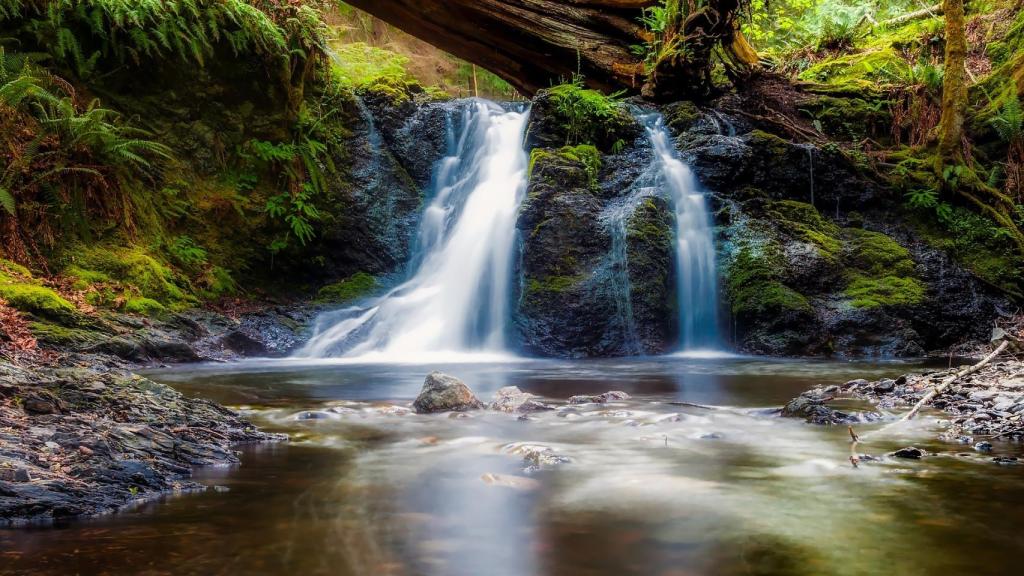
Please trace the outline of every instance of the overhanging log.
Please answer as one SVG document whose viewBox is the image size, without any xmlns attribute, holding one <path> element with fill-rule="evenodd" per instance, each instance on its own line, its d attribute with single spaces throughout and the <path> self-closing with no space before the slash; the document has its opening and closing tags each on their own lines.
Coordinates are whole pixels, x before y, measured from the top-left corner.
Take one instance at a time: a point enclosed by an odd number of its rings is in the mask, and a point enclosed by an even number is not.
<svg viewBox="0 0 1024 576">
<path fill-rule="evenodd" d="M 348 0 L 351 4 L 460 58 L 494 72 L 527 95 L 580 74 L 588 85 L 606 91 L 625 90 L 638 93 L 646 80 L 643 56 L 636 54 L 634 47 L 653 39 L 640 22 L 643 9 L 660 5 L 659 0 Z M 736 0 L 711 0 L 708 4 L 725 6 L 725 10 L 715 10 L 714 26 L 700 29 L 712 42 L 721 42 L 728 48 L 734 45 Z M 704 71 L 682 73 L 674 70 L 665 74 L 667 82 L 682 82 L 668 91 L 675 95 L 689 92 L 694 79 L 704 80 Z M 703 67 L 709 64 L 703 53 L 699 59 L 676 58 L 663 67 Z M 748 53 L 741 60 L 750 60 Z"/>
</svg>

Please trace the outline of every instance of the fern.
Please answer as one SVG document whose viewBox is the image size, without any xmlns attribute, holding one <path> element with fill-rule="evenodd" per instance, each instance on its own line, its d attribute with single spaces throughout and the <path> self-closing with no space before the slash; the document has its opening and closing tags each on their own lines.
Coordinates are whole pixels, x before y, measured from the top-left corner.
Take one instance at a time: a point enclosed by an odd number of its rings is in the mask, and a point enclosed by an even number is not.
<svg viewBox="0 0 1024 576">
<path fill-rule="evenodd" d="M 1009 144 L 1018 143 L 1024 140 L 1024 112 L 1019 98 L 1014 95 L 1008 95 L 1003 104 L 998 114 L 990 120 L 990 123 L 1000 138 L 1000 139 Z"/>
<path fill-rule="evenodd" d="M 12 216 L 16 215 L 16 202 L 14 197 L 11 192 L 2 186 L 0 186 L 0 205 Z"/>
</svg>

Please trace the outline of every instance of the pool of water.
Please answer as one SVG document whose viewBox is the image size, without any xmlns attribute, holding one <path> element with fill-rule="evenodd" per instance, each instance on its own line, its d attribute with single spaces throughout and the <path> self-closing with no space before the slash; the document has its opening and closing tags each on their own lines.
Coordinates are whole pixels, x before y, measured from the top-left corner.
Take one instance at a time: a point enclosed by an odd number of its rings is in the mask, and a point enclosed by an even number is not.
<svg viewBox="0 0 1024 576">
<path fill-rule="evenodd" d="M 814 384 L 896 375 L 920 366 L 896 363 L 864 364 L 719 358 L 666 358 L 575 362 L 536 361 L 439 365 L 305 364 L 266 362 L 174 368 L 149 375 L 184 392 L 239 407 L 264 429 L 291 433 L 290 444 L 243 447 L 242 466 L 198 470 L 197 479 L 217 490 L 170 497 L 113 515 L 51 528 L 0 530 L 0 574 L 151 574 L 510 575 L 622 575 L 1014 574 L 1024 551 L 1024 467 L 999 467 L 967 447 L 934 440 L 943 423 L 933 414 L 862 444 L 861 451 L 880 454 L 912 443 L 944 454 L 919 461 L 887 461 L 852 469 L 846 429 L 815 427 L 773 416 L 770 411 Z M 424 375 L 435 368 L 460 377 L 486 401 L 501 386 L 515 385 L 561 406 L 571 395 L 623 390 L 631 400 L 537 414 L 527 422 L 508 414 L 481 412 L 462 419 L 396 413 L 394 405 L 408 405 L 422 386 Z M 569 462 L 528 471 L 523 445 L 544 445 Z M 1002 444 L 996 452 L 1021 455 L 1018 445 Z M 309 411 L 323 413 L 321 419 L 301 419 Z"/>
</svg>

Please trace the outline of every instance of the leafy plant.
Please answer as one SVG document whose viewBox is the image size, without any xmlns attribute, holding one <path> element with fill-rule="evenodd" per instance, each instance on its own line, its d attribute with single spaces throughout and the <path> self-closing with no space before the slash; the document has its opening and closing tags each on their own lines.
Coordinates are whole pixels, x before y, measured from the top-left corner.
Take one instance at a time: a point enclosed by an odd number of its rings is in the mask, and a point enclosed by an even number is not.
<svg viewBox="0 0 1024 576">
<path fill-rule="evenodd" d="M 167 246 L 168 251 L 175 260 L 182 265 L 188 268 L 194 268 L 206 264 L 208 257 L 207 251 L 201 247 L 189 236 L 183 235 L 174 238 Z"/>
</svg>

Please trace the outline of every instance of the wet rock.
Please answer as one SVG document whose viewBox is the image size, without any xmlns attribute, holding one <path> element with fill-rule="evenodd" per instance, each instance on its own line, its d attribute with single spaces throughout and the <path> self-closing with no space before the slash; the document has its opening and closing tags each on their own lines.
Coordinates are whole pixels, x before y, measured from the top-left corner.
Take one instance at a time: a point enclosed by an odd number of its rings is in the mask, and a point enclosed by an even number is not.
<svg viewBox="0 0 1024 576">
<path fill-rule="evenodd" d="M 594 403 L 597 404 L 602 404 L 610 402 L 626 400 L 631 397 L 626 393 L 621 391 L 609 391 L 598 395 L 579 395 L 571 397 L 568 402 L 573 405 Z"/>
<path fill-rule="evenodd" d="M 921 459 L 925 455 L 924 451 L 916 447 L 907 447 L 895 451 L 890 455 L 896 458 L 909 459 Z"/>
<path fill-rule="evenodd" d="M 34 392 L 24 399 L 22 406 L 26 413 L 33 415 L 54 414 L 60 414 L 66 410 L 66 404 L 51 392 L 43 390 Z"/>
<path fill-rule="evenodd" d="M 833 409 L 825 405 L 823 399 L 802 395 L 785 404 L 781 412 L 781 416 L 789 418 L 801 418 L 809 423 L 823 425 L 845 423 L 851 421 L 850 415 Z"/>
<path fill-rule="evenodd" d="M 517 387 L 512 386 L 499 389 L 488 409 L 509 413 L 524 413 L 553 410 L 556 408 L 544 404 L 536 400 L 533 394 L 523 392 Z"/>
<path fill-rule="evenodd" d="M 516 455 L 522 456 L 526 466 L 525 471 L 532 472 L 571 462 L 571 459 L 557 453 L 550 447 L 542 445 L 526 444 L 517 443 L 508 445 L 503 448 L 503 452 Z"/>
<path fill-rule="evenodd" d="M 847 382 L 843 385 L 843 389 L 851 391 L 855 391 L 866 386 L 870 384 L 868 380 L 864 379 L 856 379 Z"/>
<path fill-rule="evenodd" d="M 991 460 L 995 463 L 999 465 L 1015 465 L 1019 463 L 1018 458 L 1014 457 L 996 457 Z"/>
<path fill-rule="evenodd" d="M 18 468 L 14 471 L 12 480 L 15 482 L 31 482 L 32 478 L 30 473 L 27 469 L 23 468 Z"/>
<path fill-rule="evenodd" d="M 889 393 L 895 390 L 896 384 L 895 380 L 889 379 L 883 379 L 875 384 L 873 388 L 875 392 L 880 393 Z"/>
<path fill-rule="evenodd" d="M 454 411 L 460 412 L 481 409 L 485 406 L 479 401 L 467 385 L 457 378 L 438 372 L 434 372 L 427 376 L 423 388 L 413 404 L 415 411 L 420 414 Z"/>
<path fill-rule="evenodd" d="M 993 446 L 991 443 L 983 441 L 984 442 L 979 442 L 974 445 L 974 450 L 981 452 L 990 452 L 993 450 Z"/>
</svg>

